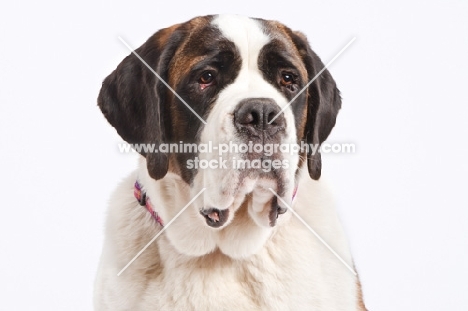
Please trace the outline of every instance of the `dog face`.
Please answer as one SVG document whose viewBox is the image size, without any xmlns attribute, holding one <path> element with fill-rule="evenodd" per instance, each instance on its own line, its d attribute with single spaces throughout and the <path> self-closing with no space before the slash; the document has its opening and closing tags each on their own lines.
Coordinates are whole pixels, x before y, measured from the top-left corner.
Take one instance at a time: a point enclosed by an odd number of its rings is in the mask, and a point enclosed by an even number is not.
<svg viewBox="0 0 468 311">
<path fill-rule="evenodd" d="M 304 36 L 277 22 L 229 15 L 199 17 L 159 31 L 135 51 L 169 86 L 172 90 L 151 71 L 134 55 L 127 56 L 112 74 L 105 79 L 98 100 L 99 107 L 123 139 L 132 144 L 179 144 L 211 145 L 218 149 L 208 153 L 193 149 L 175 153 L 141 153 L 145 157 L 149 176 L 158 181 L 169 172 L 179 175 L 195 194 L 206 187 L 203 202 L 195 201 L 193 210 L 197 212 L 199 221 L 183 225 L 199 228 L 203 245 L 195 246 L 181 243 L 176 233 L 177 223 L 167 230 L 168 237 L 178 249 L 185 253 L 199 255 L 209 252 L 218 245 L 224 253 L 237 257 L 248 255 L 261 245 L 276 222 L 277 216 L 285 211 L 287 206 L 283 202 L 291 202 L 299 169 L 307 162 L 308 171 L 312 179 L 320 178 L 321 162 L 320 153 L 304 152 L 281 152 L 281 147 L 304 143 L 319 145 L 326 139 L 334 125 L 341 102 L 339 91 L 327 69 L 304 90 L 311 79 L 315 77 L 324 66 L 318 56 L 313 52 Z M 262 231 L 256 244 L 244 251 L 232 249 L 225 243 L 220 242 L 220 236 L 227 236 L 230 241 L 239 235 L 229 228 L 236 215 Z M 208 243 L 214 231 L 220 235 Z M 211 164 L 205 167 L 194 165 L 202 162 Z M 282 200 L 278 200 L 269 189 L 273 189 Z M 240 206 L 245 206 L 246 213 L 239 212 Z"/>
</svg>

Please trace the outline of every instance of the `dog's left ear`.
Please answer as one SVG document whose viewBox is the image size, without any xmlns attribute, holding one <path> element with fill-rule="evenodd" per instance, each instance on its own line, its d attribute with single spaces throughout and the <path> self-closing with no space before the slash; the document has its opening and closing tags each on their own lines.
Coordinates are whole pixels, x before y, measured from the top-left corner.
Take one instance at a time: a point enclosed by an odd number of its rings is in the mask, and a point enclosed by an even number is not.
<svg viewBox="0 0 468 311">
<path fill-rule="evenodd" d="M 338 112 L 341 107 L 341 100 L 340 93 L 331 75 L 328 70 L 324 70 L 308 88 L 307 103 L 307 117 L 304 134 L 307 144 L 313 144 L 316 146 L 322 144 L 327 138 L 335 124 Z M 292 32 L 291 37 L 301 56 L 308 74 L 308 82 L 314 78 L 325 66 L 321 60 L 311 48 L 305 36 L 299 32 Z M 321 156 L 319 151 L 313 154 L 310 147 L 307 156 L 307 162 L 309 174 L 312 179 L 319 180 L 321 173 Z"/>
</svg>

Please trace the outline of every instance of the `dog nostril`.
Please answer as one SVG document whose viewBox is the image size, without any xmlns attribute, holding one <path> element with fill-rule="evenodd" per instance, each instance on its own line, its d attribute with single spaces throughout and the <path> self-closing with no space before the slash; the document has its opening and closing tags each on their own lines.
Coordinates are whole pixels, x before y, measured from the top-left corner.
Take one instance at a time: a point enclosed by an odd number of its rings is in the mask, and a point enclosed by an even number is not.
<svg viewBox="0 0 468 311">
<path fill-rule="evenodd" d="M 244 115 L 239 118 L 238 123 L 245 125 L 255 125 L 259 123 L 260 118 L 259 114 L 255 111 L 251 111 L 251 112 Z"/>
<path fill-rule="evenodd" d="M 258 112 L 256 111 L 252 111 L 250 115 L 251 116 L 251 120 L 250 124 L 254 125 L 258 125 L 260 122 L 260 116 Z"/>
<path fill-rule="evenodd" d="M 273 125 L 276 125 L 276 118 L 272 123 L 271 120 L 273 120 L 273 117 L 274 119 L 276 115 L 273 111 L 271 112 L 267 115 L 267 122 L 269 125 L 271 121 L 272 126 Z"/>
</svg>

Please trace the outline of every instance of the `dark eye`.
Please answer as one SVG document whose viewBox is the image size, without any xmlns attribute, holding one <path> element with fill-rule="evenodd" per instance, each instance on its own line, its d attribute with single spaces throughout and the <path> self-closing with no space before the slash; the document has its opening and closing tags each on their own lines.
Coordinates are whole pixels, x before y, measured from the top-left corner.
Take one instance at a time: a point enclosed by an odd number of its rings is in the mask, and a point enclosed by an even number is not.
<svg viewBox="0 0 468 311">
<path fill-rule="evenodd" d="M 285 72 L 284 71 L 281 75 L 281 84 L 284 86 L 289 86 L 295 83 L 295 78 L 293 74 Z"/>
<path fill-rule="evenodd" d="M 208 85 L 212 83 L 214 81 L 215 75 L 212 71 L 205 71 L 200 77 L 198 81 L 199 84 L 204 85 Z"/>
</svg>

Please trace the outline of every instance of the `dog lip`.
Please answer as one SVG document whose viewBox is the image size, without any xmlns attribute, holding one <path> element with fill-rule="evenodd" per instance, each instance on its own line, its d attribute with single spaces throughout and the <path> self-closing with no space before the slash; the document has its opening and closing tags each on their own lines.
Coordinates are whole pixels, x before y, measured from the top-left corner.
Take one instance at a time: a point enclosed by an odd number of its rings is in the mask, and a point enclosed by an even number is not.
<svg viewBox="0 0 468 311">
<path fill-rule="evenodd" d="M 277 210 L 278 215 L 281 215 L 287 212 L 287 208 L 283 207 L 282 207 L 278 205 Z"/>
<path fill-rule="evenodd" d="M 287 208 L 280 206 L 277 201 L 276 197 L 275 197 L 272 202 L 272 205 L 270 210 L 269 217 L 270 222 L 269 223 L 271 227 L 274 227 L 279 216 L 287 212 Z"/>
<path fill-rule="evenodd" d="M 214 228 L 218 228 L 222 226 L 226 223 L 227 220 L 229 215 L 229 209 L 220 210 L 216 208 L 214 208 L 202 209 L 204 208 L 200 209 L 200 214 L 205 218 L 207 225 Z"/>
</svg>

